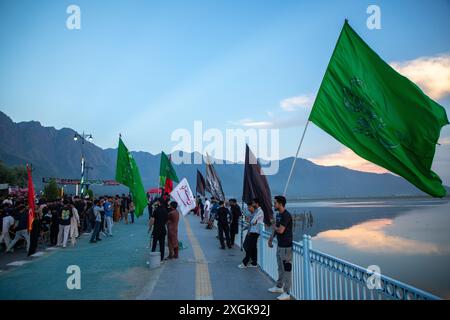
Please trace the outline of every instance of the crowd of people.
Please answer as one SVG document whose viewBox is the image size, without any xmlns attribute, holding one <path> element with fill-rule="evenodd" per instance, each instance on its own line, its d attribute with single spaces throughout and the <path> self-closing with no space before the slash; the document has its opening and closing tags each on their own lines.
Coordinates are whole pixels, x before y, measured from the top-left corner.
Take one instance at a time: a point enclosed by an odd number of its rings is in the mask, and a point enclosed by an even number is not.
<svg viewBox="0 0 450 320">
<path fill-rule="evenodd" d="M 231 199 L 227 201 L 220 201 L 212 197 L 210 201 L 206 196 L 204 204 L 202 198 L 197 198 L 197 206 L 194 210 L 194 214 L 200 216 L 200 223 L 205 224 L 207 229 L 212 229 L 216 220 L 220 249 L 225 250 L 227 247 L 231 249 L 235 244 L 235 237 L 239 230 L 239 222 L 242 216 L 247 223 L 247 230 L 243 246 L 245 253 L 243 260 L 238 266 L 241 269 L 254 267 L 258 267 L 258 252 L 257 248 L 258 240 L 264 224 L 264 213 L 261 207 L 260 200 L 256 198 L 246 204 L 248 213 L 243 214 L 240 207 L 237 203 L 236 199 Z M 277 258 L 279 279 L 273 288 L 267 289 L 272 293 L 276 293 L 280 295 L 276 299 L 283 300 L 290 300 L 292 260 L 293 232 L 293 222 L 292 217 L 286 208 L 286 198 L 283 196 L 275 196 L 273 206 L 277 214 L 275 220 L 270 226 L 266 225 L 272 232 L 267 244 L 269 247 L 273 247 L 274 239 L 276 239 L 277 246 L 277 250 L 276 254 Z"/>
<path fill-rule="evenodd" d="M 70 239 L 70 245 L 74 246 L 82 233 L 90 233 L 90 243 L 101 241 L 103 237 L 113 237 L 113 223 L 134 223 L 135 215 L 135 207 L 131 197 L 124 195 L 105 196 L 92 200 L 75 196 L 49 202 L 44 198 L 37 198 L 34 226 L 39 232 L 39 238 L 44 245 L 66 248 Z M 197 197 L 195 210 L 191 211 L 200 218 L 200 223 L 210 230 L 217 226 L 217 236 L 221 250 L 232 249 L 235 245 L 236 235 L 239 231 L 239 224 L 242 217 L 247 221 L 247 231 L 243 246 L 246 255 L 238 266 L 241 269 L 258 266 L 258 242 L 264 221 L 264 213 L 260 205 L 260 200 L 255 198 L 247 204 L 247 213 L 243 214 L 236 200 L 220 201 L 211 196 L 211 199 Z M 180 217 L 177 202 L 171 201 L 168 193 L 153 199 L 148 202 L 149 217 L 148 230 L 151 235 L 151 251 L 155 252 L 159 246 L 161 261 L 179 258 L 178 226 Z M 274 223 L 265 226 L 272 229 L 272 235 L 269 239 L 268 246 L 273 247 L 273 239 L 277 240 L 277 257 L 279 278 L 275 287 L 268 289 L 273 293 L 280 293 L 279 300 L 290 299 L 292 261 L 293 229 L 292 217 L 286 208 L 286 198 L 278 195 L 274 199 L 274 208 L 277 213 Z M 28 231 L 28 209 L 27 198 L 18 196 L 0 199 L 0 225 L 1 229 L 0 244 L 4 244 L 5 252 L 13 252 L 16 245 L 21 241 L 28 253 L 30 246 L 30 235 Z M 169 254 L 165 257 L 166 236 Z"/>
<path fill-rule="evenodd" d="M 134 223 L 135 213 L 135 207 L 130 196 L 123 195 L 105 196 L 95 199 L 86 199 L 76 196 L 68 196 L 55 201 L 48 201 L 42 197 L 36 197 L 35 216 L 33 225 L 38 231 L 38 239 L 44 246 L 54 246 L 66 248 L 69 241 L 71 246 L 75 246 L 78 238 L 84 233 L 91 233 L 91 243 L 101 241 L 101 237 L 113 237 L 113 224 L 122 221 L 126 224 Z M 19 241 L 29 252 L 30 242 L 28 204 L 26 196 L 9 196 L 0 200 L 0 224 L 1 230 L 0 245 L 4 245 L 6 253 L 12 252 Z"/>
</svg>

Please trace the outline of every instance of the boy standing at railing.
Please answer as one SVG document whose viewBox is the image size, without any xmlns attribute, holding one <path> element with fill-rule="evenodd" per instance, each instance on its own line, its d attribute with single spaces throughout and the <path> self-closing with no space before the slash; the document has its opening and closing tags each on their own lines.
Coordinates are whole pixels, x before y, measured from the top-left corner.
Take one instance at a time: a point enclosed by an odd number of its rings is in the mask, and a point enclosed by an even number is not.
<svg viewBox="0 0 450 320">
<path fill-rule="evenodd" d="M 277 258 L 279 278 L 275 287 L 269 289 L 269 292 L 276 293 L 280 293 L 282 294 L 276 298 L 279 300 L 290 300 L 290 291 L 292 279 L 291 273 L 292 267 L 292 249 L 293 243 L 292 220 L 290 213 L 285 209 L 286 203 L 286 198 L 283 196 L 275 196 L 274 209 L 277 211 L 276 224 L 272 225 L 273 233 L 268 242 L 269 247 L 273 247 L 273 239 L 275 235 L 277 238 Z"/>
</svg>

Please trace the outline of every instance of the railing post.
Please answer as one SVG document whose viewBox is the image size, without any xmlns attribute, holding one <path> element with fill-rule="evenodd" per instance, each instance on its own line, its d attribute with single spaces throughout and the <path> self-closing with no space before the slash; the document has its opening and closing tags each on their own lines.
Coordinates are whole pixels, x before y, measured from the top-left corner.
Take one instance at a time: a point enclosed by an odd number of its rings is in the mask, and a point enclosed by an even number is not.
<svg viewBox="0 0 450 320">
<path fill-rule="evenodd" d="M 309 267 L 310 293 L 310 298 L 311 300 L 315 300 L 316 299 L 315 290 L 315 276 L 313 270 L 311 261 L 310 256 L 312 248 L 312 240 L 311 236 L 308 236 L 308 264 L 310 268 Z"/>
<path fill-rule="evenodd" d="M 261 223 L 259 226 L 260 230 L 259 243 L 260 244 L 259 253 L 260 266 L 263 271 L 264 269 L 264 252 L 265 248 L 264 243 L 264 224 Z"/>
<path fill-rule="evenodd" d="M 305 300 L 309 300 L 311 299 L 310 290 L 310 285 L 311 287 L 310 280 L 310 265 L 308 236 L 306 234 L 304 235 L 303 236 L 303 272 L 304 296 Z"/>
<path fill-rule="evenodd" d="M 304 292 L 304 296 L 306 300 L 315 300 L 314 287 L 314 283 L 313 272 L 311 266 L 310 250 L 312 250 L 312 245 L 311 236 L 305 235 L 303 237 L 303 274 Z"/>
</svg>

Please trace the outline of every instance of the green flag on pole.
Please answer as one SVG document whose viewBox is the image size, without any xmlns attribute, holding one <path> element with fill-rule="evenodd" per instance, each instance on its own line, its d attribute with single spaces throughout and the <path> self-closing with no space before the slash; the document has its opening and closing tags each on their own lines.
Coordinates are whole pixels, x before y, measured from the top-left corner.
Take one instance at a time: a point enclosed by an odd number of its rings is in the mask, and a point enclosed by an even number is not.
<svg viewBox="0 0 450 320">
<path fill-rule="evenodd" d="M 398 73 L 378 56 L 359 36 L 346 21 L 342 30 L 328 66 L 309 118 L 314 123 L 363 158 L 385 168 L 394 173 L 401 176 L 423 191 L 435 197 L 444 197 L 446 192 L 439 177 L 431 168 L 441 128 L 449 123 L 444 108 L 426 95 L 411 81 Z"/>
<path fill-rule="evenodd" d="M 179 180 L 175 171 L 171 163 L 171 162 L 167 156 L 164 152 L 161 153 L 160 170 L 160 185 L 161 187 L 165 187 L 166 179 L 168 178 L 174 182 L 179 182 Z"/>
<path fill-rule="evenodd" d="M 147 198 L 145 191 L 138 168 L 134 159 L 120 138 L 119 139 L 118 153 L 117 157 L 116 174 L 115 180 L 123 185 L 128 186 L 135 206 L 135 213 L 137 217 L 141 216 L 144 210 L 148 203 Z"/>
</svg>

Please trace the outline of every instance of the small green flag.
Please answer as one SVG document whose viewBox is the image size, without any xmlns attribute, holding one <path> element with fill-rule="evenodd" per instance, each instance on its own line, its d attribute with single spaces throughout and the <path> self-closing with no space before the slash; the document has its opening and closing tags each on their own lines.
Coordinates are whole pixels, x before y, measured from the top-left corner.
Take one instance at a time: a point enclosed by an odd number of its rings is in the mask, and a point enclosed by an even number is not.
<svg viewBox="0 0 450 320">
<path fill-rule="evenodd" d="M 179 180 L 175 171 L 171 163 L 171 162 L 167 156 L 164 152 L 161 153 L 160 170 L 160 186 L 163 187 L 165 186 L 166 180 L 168 178 L 174 182 L 179 182 Z"/>
<path fill-rule="evenodd" d="M 135 206 L 135 213 L 137 217 L 141 216 L 144 210 L 148 203 L 147 198 L 145 191 L 138 168 L 134 159 L 120 138 L 119 139 L 118 153 L 117 157 L 116 174 L 115 180 L 123 185 L 128 186 Z"/>
<path fill-rule="evenodd" d="M 378 56 L 359 36 L 346 21 L 340 35 L 319 90 L 309 120 L 314 123 L 360 156 L 401 176 L 423 191 L 435 197 L 443 197 L 447 193 L 439 177 L 431 168 L 441 128 L 449 123 L 444 108 L 427 96 L 412 82 L 398 73 Z"/>
</svg>

